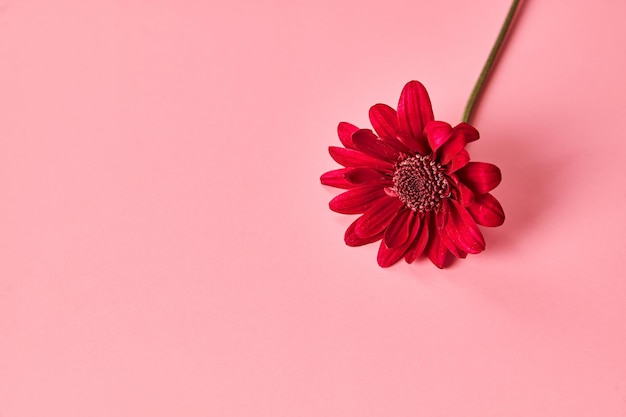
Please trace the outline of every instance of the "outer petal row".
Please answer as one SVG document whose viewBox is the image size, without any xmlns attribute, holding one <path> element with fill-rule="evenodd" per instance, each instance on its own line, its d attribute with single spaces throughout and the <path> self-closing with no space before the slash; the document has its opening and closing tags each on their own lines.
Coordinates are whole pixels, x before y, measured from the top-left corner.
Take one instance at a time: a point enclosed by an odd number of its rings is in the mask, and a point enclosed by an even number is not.
<svg viewBox="0 0 626 417">
<path fill-rule="evenodd" d="M 357 150 L 375 158 L 395 163 L 400 158 L 400 153 L 397 148 L 380 139 L 369 129 L 360 129 L 352 135 L 352 140 Z"/>
<path fill-rule="evenodd" d="M 355 231 L 356 226 L 358 219 L 350 225 L 346 231 L 344 236 L 344 240 L 347 246 L 355 247 L 364 245 L 375 242 L 381 239 L 383 235 L 383 233 L 369 237 L 363 238 L 357 235 Z"/>
<path fill-rule="evenodd" d="M 403 88 L 398 105 L 398 120 L 400 129 L 415 138 L 422 137 L 424 128 L 426 124 L 434 119 L 431 102 L 427 91 L 423 85 L 417 81 L 411 81 Z"/>
<path fill-rule="evenodd" d="M 383 188 L 378 185 L 366 185 L 351 189 L 343 193 L 338 195 L 331 200 L 329 204 L 330 209 L 338 213 L 345 214 L 360 214 L 365 212 L 379 199 L 386 197 L 386 195 Z"/>
<path fill-rule="evenodd" d="M 378 171 L 372 168 L 364 167 L 350 167 L 330 171 L 323 174 L 320 178 L 322 184 L 338 188 L 349 189 L 360 185 L 369 184 L 373 185 L 374 183 L 378 184 L 382 187 L 391 186 L 393 183 L 392 179 L 388 176 L 382 174 Z"/>
<path fill-rule="evenodd" d="M 466 166 L 457 172 L 459 179 L 463 182 L 476 194 L 484 194 L 494 189 L 501 182 L 501 173 L 498 167 L 490 163 L 478 162 L 469 162 Z"/>
<path fill-rule="evenodd" d="M 505 215 L 501 205 L 495 197 L 488 193 L 482 195 L 476 196 L 474 201 L 467 209 L 477 223 L 484 226 L 491 227 L 496 227 L 502 225 L 505 219 Z"/>
<path fill-rule="evenodd" d="M 449 204 L 448 217 L 445 228 L 441 233 L 447 235 L 455 246 L 464 252 L 475 254 L 482 252 L 485 248 L 485 242 L 481 232 L 473 219 L 464 207 L 460 206 L 455 200 L 449 200 Z M 454 248 L 448 248 L 454 253 Z M 455 253 L 457 257 L 460 255 Z"/>
<path fill-rule="evenodd" d="M 376 235 L 385 231 L 398 212 L 402 205 L 402 203 L 399 199 L 392 197 L 385 197 L 376 201 L 358 220 L 355 227 L 355 231 L 358 236 L 365 238 Z"/>
<path fill-rule="evenodd" d="M 374 129 L 380 137 L 389 137 L 396 138 L 398 130 L 398 122 L 396 110 L 385 104 L 376 104 L 370 108 L 369 113 L 370 122 L 371 122 Z"/>
<path fill-rule="evenodd" d="M 417 216 L 413 216 L 413 221 L 409 222 L 408 236 L 405 243 L 396 247 L 388 247 L 384 238 L 380 245 L 377 258 L 379 266 L 386 268 L 394 264 L 405 256 L 409 248 L 410 248 L 418 233 L 420 228 L 420 223 L 418 220 Z"/>
<path fill-rule="evenodd" d="M 429 243 L 425 250 L 426 254 L 433 264 L 442 270 L 446 266 L 448 257 L 448 250 L 445 245 L 442 241 L 439 233 L 436 228 L 435 221 L 431 221 L 429 233 L 430 233 L 430 238 Z"/>
<path fill-rule="evenodd" d="M 345 167 L 369 167 L 385 171 L 392 172 L 394 167 L 393 163 L 375 158 L 356 150 L 330 146 L 329 149 L 329 153 L 334 160 Z"/>
<path fill-rule="evenodd" d="M 433 152 L 437 152 L 439 161 L 442 165 L 446 165 L 452 162 L 453 167 L 449 171 L 454 172 L 469 161 L 469 155 L 464 149 L 467 143 L 477 140 L 479 136 L 478 131 L 470 125 L 466 123 L 462 123 L 454 127 L 445 122 L 437 121 L 431 121 L 426 125 L 424 130 L 429 146 Z M 461 159 L 457 160 L 458 154 L 461 154 Z"/>
<path fill-rule="evenodd" d="M 396 248 L 401 246 L 406 243 L 409 237 L 410 227 L 415 212 L 408 208 L 403 208 L 393 220 L 387 228 L 384 235 L 384 239 L 385 245 L 389 248 Z"/>
<path fill-rule="evenodd" d="M 429 239 L 429 225 L 427 221 L 424 221 L 428 218 L 425 216 L 420 216 L 419 219 L 421 224 L 416 238 L 408 250 L 405 256 L 405 261 L 408 263 L 412 263 L 417 257 L 421 256 L 425 249 L 428 243 Z"/>
<path fill-rule="evenodd" d="M 424 155 L 429 153 L 428 145 L 424 135 L 424 129 L 426 125 L 434 119 L 432 107 L 429 96 L 424 86 L 419 81 L 410 81 L 403 89 L 399 100 L 397 113 L 398 121 L 398 137 L 401 142 L 413 151 Z"/>
<path fill-rule="evenodd" d="M 351 149 L 355 149 L 354 145 L 352 142 L 352 137 L 353 133 L 360 129 L 356 126 L 346 122 L 340 122 L 337 129 L 339 138 L 344 147 Z"/>
</svg>

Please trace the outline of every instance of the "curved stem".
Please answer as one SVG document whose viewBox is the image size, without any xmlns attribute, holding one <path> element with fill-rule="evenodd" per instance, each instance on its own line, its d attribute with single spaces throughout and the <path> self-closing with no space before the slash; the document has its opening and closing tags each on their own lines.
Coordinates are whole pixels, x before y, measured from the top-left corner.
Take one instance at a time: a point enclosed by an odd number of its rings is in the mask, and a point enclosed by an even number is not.
<svg viewBox="0 0 626 417">
<path fill-rule="evenodd" d="M 464 122 L 468 123 L 470 121 L 475 103 L 481 93 L 488 75 L 489 75 L 502 44 L 511 25 L 511 23 L 517 9 L 520 0 L 514 0 L 511 5 L 505 20 L 494 45 L 487 59 L 466 105 L 462 120 Z"/>
</svg>

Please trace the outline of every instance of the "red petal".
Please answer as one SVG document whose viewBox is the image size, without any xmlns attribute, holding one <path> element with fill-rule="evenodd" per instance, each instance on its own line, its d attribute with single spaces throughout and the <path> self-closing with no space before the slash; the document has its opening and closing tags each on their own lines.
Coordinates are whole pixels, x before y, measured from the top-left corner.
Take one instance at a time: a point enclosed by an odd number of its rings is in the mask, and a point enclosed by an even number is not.
<svg viewBox="0 0 626 417">
<path fill-rule="evenodd" d="M 355 149 L 354 145 L 352 142 L 352 134 L 358 130 L 359 128 L 349 123 L 345 122 L 340 122 L 338 126 L 338 136 L 342 144 L 347 148 Z"/>
<path fill-rule="evenodd" d="M 379 265 L 384 268 L 393 265 L 405 255 L 416 235 L 419 229 L 419 222 L 413 221 L 410 226 L 409 235 L 406 243 L 401 246 L 394 248 L 387 247 L 384 240 L 381 242 L 378 253 L 377 260 Z"/>
<path fill-rule="evenodd" d="M 476 222 L 481 225 L 491 227 L 496 227 L 502 225 L 505 219 L 505 215 L 502 207 L 496 198 L 488 193 L 482 195 L 476 196 L 474 202 L 467 209 Z"/>
<path fill-rule="evenodd" d="M 448 123 L 437 121 L 432 121 L 425 126 L 424 132 L 426 136 L 431 149 L 434 152 L 440 147 L 444 144 L 450 139 L 452 132 L 452 127 Z"/>
<path fill-rule="evenodd" d="M 323 174 L 320 178 L 321 184 L 339 188 L 348 189 L 356 187 L 351 183 L 346 179 L 345 174 L 350 169 L 346 168 L 343 168 L 331 171 L 330 171 Z"/>
<path fill-rule="evenodd" d="M 355 231 L 358 236 L 367 237 L 378 234 L 384 231 L 396 215 L 402 204 L 402 203 L 399 199 L 391 197 L 385 197 L 376 201 L 359 219 L 355 227 Z"/>
<path fill-rule="evenodd" d="M 413 220 L 414 211 L 408 208 L 405 208 L 393 219 L 387 228 L 384 235 L 384 242 L 388 248 L 396 248 L 406 243 L 408 239 L 410 229 L 410 225 Z"/>
<path fill-rule="evenodd" d="M 431 228 L 430 233 L 431 237 L 430 242 L 426 250 L 426 254 L 434 265 L 441 269 L 445 267 L 447 263 L 447 258 L 448 250 L 445 245 L 441 242 L 441 238 L 434 228 Z"/>
<path fill-rule="evenodd" d="M 439 210 L 433 213 L 434 223 L 437 229 L 442 229 L 445 227 L 448 217 L 449 207 L 449 203 L 447 198 L 441 202 L 441 206 Z"/>
<path fill-rule="evenodd" d="M 477 194 L 483 194 L 488 192 L 495 188 L 501 181 L 501 173 L 498 167 L 490 163 L 478 162 L 470 162 L 462 169 L 457 172 L 457 174 L 461 180 Z"/>
<path fill-rule="evenodd" d="M 426 89 L 419 81 L 411 81 L 404 86 L 400 97 L 398 107 L 398 120 L 400 130 L 410 134 L 415 138 L 422 137 L 424 128 L 426 124 L 434 119 L 431 103 Z"/>
<path fill-rule="evenodd" d="M 343 193 L 338 195 L 331 200 L 329 204 L 330 209 L 341 214 L 360 214 L 366 211 L 379 199 L 386 196 L 383 188 L 378 185 L 371 186 L 367 185 L 351 189 Z"/>
<path fill-rule="evenodd" d="M 385 104 L 376 104 L 369 109 L 369 117 L 372 125 L 377 134 L 381 137 L 386 137 L 397 138 L 398 122 L 396 110 Z"/>
<path fill-rule="evenodd" d="M 398 150 L 381 140 L 369 129 L 361 129 L 353 134 L 352 139 L 356 148 L 366 154 L 379 159 L 395 162 L 400 156 Z"/>
<path fill-rule="evenodd" d="M 330 146 L 329 149 L 329 153 L 336 162 L 346 167 L 369 167 L 389 171 L 393 171 L 394 167 L 392 163 L 368 156 L 361 152 L 356 150 Z"/>
<path fill-rule="evenodd" d="M 371 243 L 381 239 L 384 233 L 380 233 L 377 235 L 365 238 L 360 237 L 356 234 L 355 229 L 357 222 L 360 220 L 358 219 L 351 224 L 348 228 L 345 233 L 344 240 L 347 245 L 352 247 L 361 246 Z"/>
<path fill-rule="evenodd" d="M 450 162 L 449 169 L 448 167 L 448 172 L 451 174 L 462 168 L 468 164 L 470 160 L 470 155 L 464 148 L 454 156 Z"/>
<path fill-rule="evenodd" d="M 407 263 L 411 263 L 424 252 L 429 240 L 429 229 L 428 224 L 426 221 L 427 217 L 423 217 L 418 233 L 411 246 L 407 252 L 405 256 L 405 260 Z M 416 221 L 420 221 L 417 218 Z"/>
<path fill-rule="evenodd" d="M 371 168 L 359 167 L 353 168 L 347 168 L 345 174 L 345 178 L 349 183 L 354 184 L 363 184 L 375 182 L 379 183 L 382 186 L 392 185 L 393 183 L 392 177 L 386 175 L 376 170 Z"/>
<path fill-rule="evenodd" d="M 464 149 L 467 143 L 477 140 L 479 136 L 478 130 L 466 123 L 461 123 L 453 128 L 453 132 L 450 137 L 450 138 L 441 149 L 440 156 L 440 161 L 444 166 L 454 159 L 460 152 L 464 152 Z M 452 172 L 461 167 L 456 167 Z M 469 162 L 469 154 L 467 154 L 468 160 Z"/>
<path fill-rule="evenodd" d="M 473 203 L 475 197 L 473 192 L 466 185 L 460 182 L 455 186 L 458 191 L 458 196 L 457 198 L 463 207 L 466 207 Z"/>
<path fill-rule="evenodd" d="M 390 145 L 401 152 L 407 154 L 415 152 L 398 139 L 398 123 L 396 110 L 384 104 L 377 104 L 370 108 L 369 115 L 372 125 L 382 141 Z"/>
<path fill-rule="evenodd" d="M 438 231 L 439 235 L 439 237 L 442 243 L 454 257 L 461 257 L 461 252 L 458 247 L 453 241 L 446 230 L 447 229 L 443 229 Z"/>
<path fill-rule="evenodd" d="M 478 130 L 468 123 L 463 122 L 454 127 L 455 130 L 460 130 L 463 134 L 465 137 L 467 143 L 475 141 L 479 139 L 479 134 Z"/>
<path fill-rule="evenodd" d="M 377 257 L 377 261 L 380 267 L 386 268 L 391 266 L 397 262 L 403 257 L 406 250 L 405 246 L 391 249 L 386 247 L 384 241 L 381 241 Z"/>
<path fill-rule="evenodd" d="M 448 164 L 458 153 L 464 150 L 467 141 L 464 135 L 460 131 L 454 130 L 453 131 L 449 139 L 441 149 L 440 154 L 440 162 L 444 165 Z"/>
<path fill-rule="evenodd" d="M 445 231 L 455 245 L 464 252 L 476 254 L 482 252 L 485 248 L 485 242 L 481 232 L 471 216 L 464 207 L 460 206 L 456 201 L 451 200 L 450 209 Z"/>
<path fill-rule="evenodd" d="M 411 151 L 407 153 L 415 154 L 426 155 L 432 154 L 426 138 L 424 134 L 418 138 L 413 138 L 410 134 L 401 132 L 398 135 L 398 139 L 406 148 Z"/>
</svg>

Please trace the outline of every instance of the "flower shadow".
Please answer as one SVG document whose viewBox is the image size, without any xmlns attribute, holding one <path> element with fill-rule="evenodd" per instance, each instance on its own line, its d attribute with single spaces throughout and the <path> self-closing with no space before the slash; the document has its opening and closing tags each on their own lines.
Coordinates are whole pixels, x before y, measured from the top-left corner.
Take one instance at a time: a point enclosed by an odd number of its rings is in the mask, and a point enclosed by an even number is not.
<svg viewBox="0 0 626 417">
<path fill-rule="evenodd" d="M 537 152 L 536 147 L 525 139 L 529 133 L 523 132 L 512 133 L 503 129 L 490 132 L 490 137 L 499 139 L 489 143 L 488 154 L 484 152 L 476 160 L 484 159 L 493 162 L 501 168 L 503 176 L 502 182 L 493 192 L 494 196 L 500 201 L 504 209 L 506 217 L 504 225 L 495 229 L 483 227 L 482 229 L 491 251 L 507 250 L 516 241 L 520 234 L 540 224 L 543 218 L 558 204 L 559 178 L 567 169 L 563 164 L 568 162 L 560 161 L 558 165 L 554 163 L 553 157 L 547 153 Z M 542 135 L 550 135 L 550 127 L 546 126 L 542 128 Z"/>
</svg>

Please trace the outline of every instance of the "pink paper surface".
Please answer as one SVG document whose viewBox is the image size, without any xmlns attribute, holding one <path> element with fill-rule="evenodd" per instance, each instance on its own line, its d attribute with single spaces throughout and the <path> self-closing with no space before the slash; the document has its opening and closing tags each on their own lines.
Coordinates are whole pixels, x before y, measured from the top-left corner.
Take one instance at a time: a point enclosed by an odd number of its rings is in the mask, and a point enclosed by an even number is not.
<svg viewBox="0 0 626 417">
<path fill-rule="evenodd" d="M 620 0 L 527 0 L 474 120 L 482 139 L 470 146 L 473 158 L 498 164 L 504 182 L 494 191 L 508 217 L 501 228 L 484 229 L 488 249 L 441 272 L 427 261 L 381 269 L 376 264 L 377 245 L 346 248 L 342 234 L 353 219 L 329 211 L 328 202 L 338 191 L 318 184 L 321 173 L 338 167 L 327 154 L 327 145 L 339 145 L 335 128 L 342 119 L 367 128 L 369 106 L 381 102 L 395 106 L 403 84 L 415 78 L 429 88 L 436 118 L 457 124 L 470 91 L 506 14 L 508 0 L 428 1 L 275 0 L 243 1 L 0 0 L 0 416 L 269 416 L 466 416 L 626 416 L 626 175 L 624 170 L 626 95 L 626 3 Z"/>
</svg>

